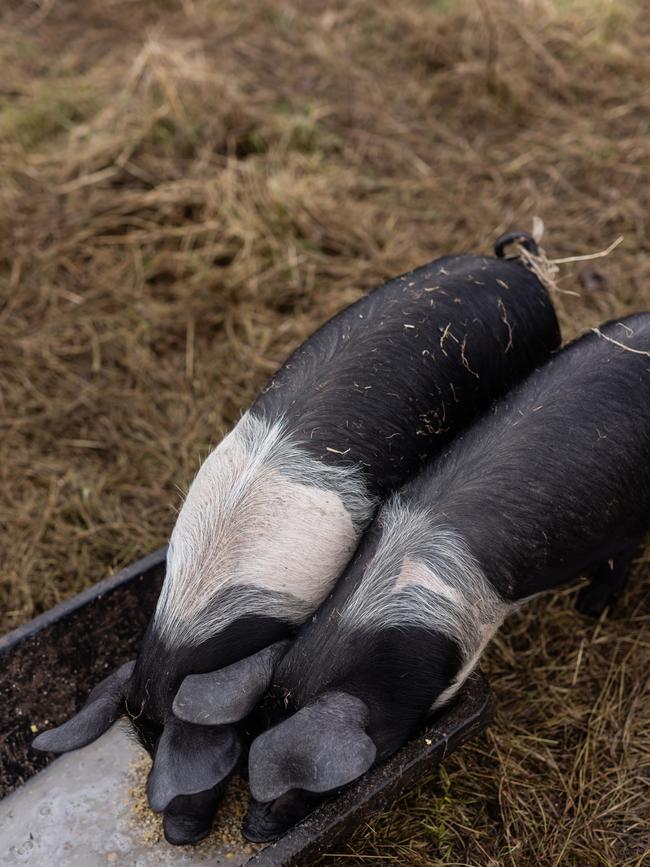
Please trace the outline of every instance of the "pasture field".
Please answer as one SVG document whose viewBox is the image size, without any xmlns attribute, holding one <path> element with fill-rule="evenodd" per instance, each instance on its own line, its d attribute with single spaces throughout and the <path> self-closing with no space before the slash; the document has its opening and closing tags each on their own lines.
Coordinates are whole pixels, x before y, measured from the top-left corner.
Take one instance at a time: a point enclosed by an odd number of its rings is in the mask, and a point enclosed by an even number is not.
<svg viewBox="0 0 650 867">
<path fill-rule="evenodd" d="M 203 458 L 291 349 L 330 315 L 377 283 L 442 254 L 490 250 L 495 236 L 509 227 L 530 228 L 534 215 L 544 220 L 547 255 L 558 260 L 601 251 L 622 235 L 624 241 L 606 257 L 560 264 L 555 295 L 566 339 L 610 317 L 650 307 L 650 17 L 642 0 L 354 0 L 277 2 L 273 0 L 6 0 L 0 16 L 0 619 L 6 631 L 165 542 L 183 491 Z M 650 556 L 645 555 L 620 606 L 596 624 L 574 612 L 575 588 L 539 600 L 508 621 L 484 659 L 499 707 L 489 733 L 449 758 L 442 768 L 323 863 L 359 865 L 650 865 Z"/>
</svg>

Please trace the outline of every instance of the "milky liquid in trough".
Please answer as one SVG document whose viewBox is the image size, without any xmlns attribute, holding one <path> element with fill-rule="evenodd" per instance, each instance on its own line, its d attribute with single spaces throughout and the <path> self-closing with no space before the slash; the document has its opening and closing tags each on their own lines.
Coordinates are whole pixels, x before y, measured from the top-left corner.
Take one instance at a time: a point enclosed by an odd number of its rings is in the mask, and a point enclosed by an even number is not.
<svg viewBox="0 0 650 867">
<path fill-rule="evenodd" d="M 238 866 L 246 863 L 252 852 L 244 850 L 244 842 L 227 847 L 206 841 L 199 847 L 172 847 L 162 839 L 152 843 L 147 841 L 134 810 L 132 767 L 142 755 L 142 749 L 128 737 L 119 723 L 92 745 L 59 758 L 13 793 L 0 801 L 0 867 L 110 867 L 172 867 L 201 864 Z"/>
</svg>

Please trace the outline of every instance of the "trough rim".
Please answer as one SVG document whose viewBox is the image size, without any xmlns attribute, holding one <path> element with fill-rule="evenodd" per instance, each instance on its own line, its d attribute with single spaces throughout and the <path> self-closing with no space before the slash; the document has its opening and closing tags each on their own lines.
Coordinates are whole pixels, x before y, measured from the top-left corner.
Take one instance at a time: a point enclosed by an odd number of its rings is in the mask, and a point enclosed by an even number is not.
<svg viewBox="0 0 650 867">
<path fill-rule="evenodd" d="M 138 577 L 142 577 L 165 562 L 168 546 L 163 546 L 115 573 L 95 583 L 78 594 L 67 599 L 7 633 L 0 635 L 0 654 L 11 650 L 26 639 L 34 636 L 43 629 L 56 623 L 73 613 L 98 600 L 104 595 L 117 589 Z"/>
</svg>

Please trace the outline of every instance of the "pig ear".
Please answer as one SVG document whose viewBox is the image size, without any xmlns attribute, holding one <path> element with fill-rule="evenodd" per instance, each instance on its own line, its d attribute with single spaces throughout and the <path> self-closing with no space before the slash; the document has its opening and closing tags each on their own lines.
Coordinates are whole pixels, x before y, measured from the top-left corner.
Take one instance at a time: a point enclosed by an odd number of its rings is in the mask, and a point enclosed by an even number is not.
<svg viewBox="0 0 650 867">
<path fill-rule="evenodd" d="M 289 641 L 281 641 L 267 647 L 255 654 L 214 672 L 187 676 L 182 683 L 173 702 L 173 712 L 180 720 L 201 725 L 225 725 L 240 721 L 249 714 L 270 685 L 275 666 L 288 647 Z"/>
<path fill-rule="evenodd" d="M 227 777 L 234 768 L 241 752 L 241 743 L 232 727 L 210 727 L 190 725 L 171 717 L 166 723 L 155 753 L 153 767 L 147 782 L 147 793 L 150 806 L 156 812 L 162 812 L 173 799 L 180 795 L 191 795 L 210 789 Z"/>
<path fill-rule="evenodd" d="M 275 799 L 292 789 L 302 789 L 319 793 L 338 788 L 352 781 L 369 769 L 375 760 L 376 746 L 364 730 L 368 720 L 368 709 L 363 701 L 346 693 L 333 692 L 324 695 L 318 703 L 304 708 L 283 722 L 258 737 L 251 746 L 249 757 L 249 780 L 251 792 L 256 801 L 267 802 Z"/>
<path fill-rule="evenodd" d="M 69 720 L 58 727 L 40 734 L 32 741 L 32 746 L 39 751 L 62 753 L 77 749 L 91 743 L 107 730 L 119 716 L 125 685 L 132 673 L 135 662 L 130 660 L 103 680 L 93 689 L 81 710 Z"/>
</svg>

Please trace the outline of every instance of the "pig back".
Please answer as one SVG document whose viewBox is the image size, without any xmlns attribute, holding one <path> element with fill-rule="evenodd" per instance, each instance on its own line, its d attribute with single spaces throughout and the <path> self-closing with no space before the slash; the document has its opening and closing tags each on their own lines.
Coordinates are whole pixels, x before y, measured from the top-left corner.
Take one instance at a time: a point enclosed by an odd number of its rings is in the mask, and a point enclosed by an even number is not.
<svg viewBox="0 0 650 867">
<path fill-rule="evenodd" d="M 489 403 L 547 359 L 560 342 L 559 326 L 548 293 L 538 279 L 518 261 L 466 255 L 444 257 L 384 284 L 331 319 L 294 352 L 253 405 L 253 412 L 286 419 L 288 429 L 312 456 L 325 463 L 361 467 L 371 494 L 382 496 L 403 482 Z"/>
<path fill-rule="evenodd" d="M 496 405 L 495 410 L 455 441 L 446 454 L 416 477 L 403 492 L 408 500 L 428 507 L 460 531 L 485 570 L 505 598 L 523 598 L 559 585 L 640 540 L 650 521 L 650 313 L 640 313 L 610 322 L 574 341 Z"/>
</svg>

